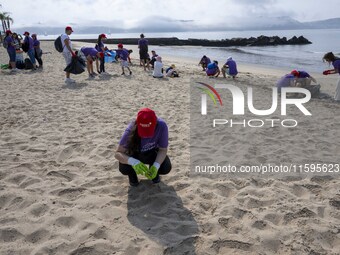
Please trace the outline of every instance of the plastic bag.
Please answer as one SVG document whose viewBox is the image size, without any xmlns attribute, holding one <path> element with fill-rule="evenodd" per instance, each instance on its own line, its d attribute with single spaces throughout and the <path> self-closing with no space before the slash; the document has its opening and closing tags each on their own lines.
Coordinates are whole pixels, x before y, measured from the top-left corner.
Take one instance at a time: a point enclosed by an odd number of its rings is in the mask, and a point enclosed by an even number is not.
<svg viewBox="0 0 340 255">
<path fill-rule="evenodd" d="M 63 70 L 66 72 L 68 72 L 74 74 L 80 74 L 84 72 L 85 70 L 86 65 L 84 60 L 81 57 L 77 56 L 75 57 L 73 57 L 71 63 Z"/>
</svg>

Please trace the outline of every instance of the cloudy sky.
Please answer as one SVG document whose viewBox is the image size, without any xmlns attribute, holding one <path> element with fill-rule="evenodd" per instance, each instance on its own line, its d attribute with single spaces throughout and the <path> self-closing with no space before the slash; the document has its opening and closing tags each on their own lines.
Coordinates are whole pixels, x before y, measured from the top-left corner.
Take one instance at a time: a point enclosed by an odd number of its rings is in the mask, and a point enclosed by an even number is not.
<svg viewBox="0 0 340 255">
<path fill-rule="evenodd" d="M 1 11 L 9 11 L 15 22 L 13 27 L 34 26 L 40 25 L 47 26 L 64 26 L 65 24 L 84 25 L 108 25 L 127 29 L 138 26 L 145 25 L 165 25 L 172 22 L 178 22 L 182 24 L 208 25 L 213 24 L 230 24 L 244 22 L 252 22 L 253 19 L 260 17 L 275 17 L 288 16 L 299 21 L 309 21 L 339 17 L 340 14 L 338 10 L 339 0 L 328 0 L 323 3 L 318 0 L 213 0 L 215 1 L 204 0 L 88 0 L 0 0 L 2 6 Z"/>
</svg>

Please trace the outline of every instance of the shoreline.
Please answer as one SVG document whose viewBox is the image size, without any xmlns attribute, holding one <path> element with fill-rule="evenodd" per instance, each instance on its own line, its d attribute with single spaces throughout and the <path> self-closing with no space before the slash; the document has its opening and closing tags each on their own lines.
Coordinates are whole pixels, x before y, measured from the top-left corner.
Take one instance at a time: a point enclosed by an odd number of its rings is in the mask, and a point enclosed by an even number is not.
<svg viewBox="0 0 340 255">
<path fill-rule="evenodd" d="M 250 74 L 269 78 L 274 86 L 279 79 L 286 74 L 291 72 L 292 69 L 284 67 L 280 67 L 267 65 L 247 64 L 241 62 L 237 62 L 239 74 L 239 76 Z M 172 54 L 162 54 L 163 63 L 170 66 L 173 63 L 180 67 L 184 67 L 189 66 L 193 68 L 196 67 L 198 72 L 202 74 L 205 77 L 204 73 L 199 71 L 202 69 L 198 65 L 199 60 L 192 57 L 175 56 Z M 315 72 L 309 72 L 310 75 L 313 76 L 322 87 L 321 90 L 326 93 L 332 96 L 335 90 L 336 83 L 340 75 L 331 75 L 325 76 L 321 73 Z M 80 48 L 81 46 L 94 47 L 93 43 L 87 43 L 80 40 L 76 40 L 72 42 L 74 47 Z M 132 58 L 137 59 L 139 55 L 138 50 L 138 45 L 129 45 L 125 48 L 133 49 Z M 108 44 L 104 44 L 113 50 L 117 45 Z M 225 60 L 217 59 L 220 62 L 219 66 L 221 67 Z M 181 47 L 197 47 L 195 46 L 178 46 Z M 219 80 L 221 79 L 222 73 L 218 79 Z M 226 81 L 230 81 L 231 80 L 223 79 Z"/>
</svg>

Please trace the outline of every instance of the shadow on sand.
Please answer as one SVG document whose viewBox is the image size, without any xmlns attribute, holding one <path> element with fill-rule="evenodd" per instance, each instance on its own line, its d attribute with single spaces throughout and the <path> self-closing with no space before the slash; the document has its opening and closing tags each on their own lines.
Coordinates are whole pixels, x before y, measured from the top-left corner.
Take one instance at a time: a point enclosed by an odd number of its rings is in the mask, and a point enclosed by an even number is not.
<svg viewBox="0 0 340 255">
<path fill-rule="evenodd" d="M 153 184 L 147 181 L 142 181 L 138 187 L 130 187 L 128 193 L 128 200 L 127 204 L 128 210 L 128 219 L 132 225 L 140 229 L 153 240 L 164 246 L 165 249 L 163 254 L 168 255 L 183 254 L 192 255 L 196 255 L 195 246 L 199 233 L 198 225 L 190 211 L 184 207 L 181 199 L 177 194 L 174 188 L 163 183 Z"/>
</svg>

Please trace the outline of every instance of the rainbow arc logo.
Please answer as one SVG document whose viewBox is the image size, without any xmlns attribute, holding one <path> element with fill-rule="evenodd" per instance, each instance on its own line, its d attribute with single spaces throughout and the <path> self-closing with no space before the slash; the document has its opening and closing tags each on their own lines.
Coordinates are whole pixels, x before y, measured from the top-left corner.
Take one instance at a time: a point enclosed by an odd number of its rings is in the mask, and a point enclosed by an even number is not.
<svg viewBox="0 0 340 255">
<path fill-rule="evenodd" d="M 217 98 L 221 106 L 223 106 L 223 103 L 221 98 L 219 94 L 211 85 L 202 82 L 198 82 L 196 83 L 201 85 L 202 86 L 197 86 L 198 90 L 199 89 L 206 94 L 211 98 L 215 106 L 216 104 L 217 106 L 217 100 L 215 99 Z M 216 95 L 216 98 L 215 97 Z"/>
</svg>

